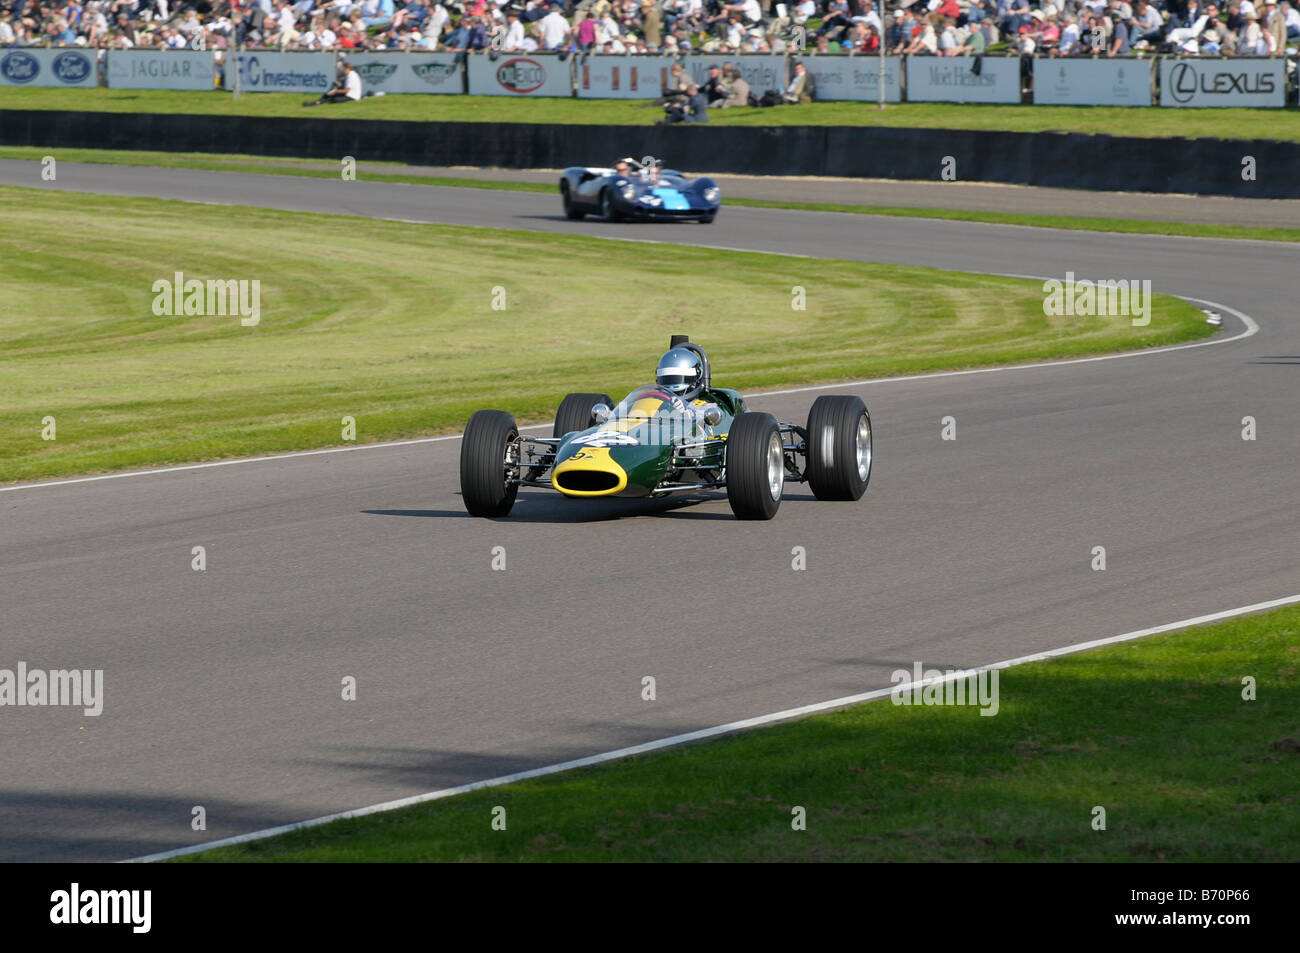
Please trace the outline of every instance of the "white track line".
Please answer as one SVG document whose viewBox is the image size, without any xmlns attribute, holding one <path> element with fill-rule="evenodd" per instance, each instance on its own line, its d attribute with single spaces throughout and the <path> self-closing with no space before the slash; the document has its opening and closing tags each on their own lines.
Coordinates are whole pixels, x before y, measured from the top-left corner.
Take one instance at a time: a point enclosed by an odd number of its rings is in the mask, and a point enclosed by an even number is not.
<svg viewBox="0 0 1300 953">
<path fill-rule="evenodd" d="M 1252 336 L 1260 330 L 1259 325 L 1247 315 L 1225 305 L 1194 298 L 1186 299 L 1232 315 L 1243 323 L 1245 330 L 1231 337 L 1151 349 L 1080 358 L 942 372 L 934 372 L 902 376 L 842 382 L 788 389 L 757 392 L 748 396 L 753 399 L 790 394 L 902 382 L 1004 372 L 1087 363 L 1161 354 L 1182 350 L 1226 344 Z M 449 435 L 321 449 L 123 472 L 93 476 L 0 486 L 1 493 L 212 468 L 313 456 L 391 448 L 460 439 L 464 434 Z M 520 427 L 521 431 L 552 426 L 544 423 Z M 1042 280 L 1033 276 L 1006 276 Z"/>
<path fill-rule="evenodd" d="M 811 704 L 660 739 L 603 753 L 334 814 L 218 840 L 152 854 L 124 861 L 128 863 L 154 862 L 268 838 L 341 820 L 388 812 L 477 790 L 495 787 L 575 769 L 592 766 L 658 750 L 687 744 L 887 697 L 894 692 L 948 680 L 956 675 L 945 675 Z M 1238 616 L 1299 603 L 1300 594 L 1285 597 L 1002 661 L 962 671 L 961 676 L 1046 660 L 1161 633 L 1215 622 Z"/>
</svg>

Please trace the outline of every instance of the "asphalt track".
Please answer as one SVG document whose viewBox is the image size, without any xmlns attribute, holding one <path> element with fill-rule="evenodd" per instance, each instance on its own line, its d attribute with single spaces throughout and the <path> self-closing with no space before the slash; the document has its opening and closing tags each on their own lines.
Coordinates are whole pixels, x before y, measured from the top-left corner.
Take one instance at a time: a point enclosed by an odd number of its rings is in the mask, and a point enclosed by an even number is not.
<svg viewBox="0 0 1300 953">
<path fill-rule="evenodd" d="M 0 859 L 124 859 L 490 777 L 887 685 L 895 668 L 973 666 L 1300 592 L 1295 506 L 1300 494 L 1300 438 L 1295 421 L 1300 372 L 1300 331 L 1292 307 L 1299 255 L 1293 245 L 1123 235 L 726 207 L 714 225 L 622 226 L 565 221 L 548 195 L 62 164 L 55 188 L 733 247 L 992 272 L 1152 280 L 1155 290 L 1217 301 L 1254 318 L 1261 331 L 1227 343 L 1100 361 L 835 387 L 863 395 L 873 414 L 877 456 L 870 490 L 858 504 L 821 503 L 794 486 L 773 523 L 734 522 L 722 494 L 687 503 L 578 503 L 525 491 L 509 521 L 469 519 L 458 501 L 457 439 L 0 491 L 0 666 L 104 668 L 107 700 L 98 719 L 67 709 L 5 708 L 0 744 Z M 761 397 L 754 406 L 800 422 L 815 394 Z M 35 163 L 3 162 L 0 183 L 40 186 Z M 340 679 L 357 677 L 358 701 L 340 700 Z M 207 547 L 207 572 L 189 569 L 194 545 Z M 791 547 L 807 548 L 807 571 L 791 571 Z M 641 700 L 642 676 L 657 678 L 658 701 Z M 940 418 L 956 417 L 957 440 L 940 440 Z M 1093 546 L 1107 548 L 1108 570 L 1091 571 Z M 505 546 L 507 571 L 490 570 L 492 547 Z M 1244 415 L 1258 420 L 1258 440 L 1241 440 Z M 192 807 L 206 808 L 207 831 L 191 830 Z M 575 389 L 604 389 L 597 366 Z M 647 375 L 665 341 L 646 341 Z M 715 378 L 726 382 L 725 356 L 715 355 Z M 708 327 L 682 328 L 708 346 Z M 1227 315 L 1224 338 L 1244 325 Z"/>
</svg>

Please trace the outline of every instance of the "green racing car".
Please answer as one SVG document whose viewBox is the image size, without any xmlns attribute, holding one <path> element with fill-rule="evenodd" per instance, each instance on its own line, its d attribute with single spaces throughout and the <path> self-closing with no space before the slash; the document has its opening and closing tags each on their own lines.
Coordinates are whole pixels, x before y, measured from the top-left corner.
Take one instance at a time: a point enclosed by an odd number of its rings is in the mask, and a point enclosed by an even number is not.
<svg viewBox="0 0 1300 953">
<path fill-rule="evenodd" d="M 559 406 L 551 438 L 522 436 L 511 414 L 497 410 L 477 410 L 466 425 L 459 459 L 462 498 L 470 515 L 492 518 L 508 516 L 521 486 L 548 488 L 575 499 L 602 497 L 657 498 L 672 494 L 725 488 L 733 513 L 740 519 L 771 519 L 778 511 L 785 482 L 807 482 L 818 500 L 857 501 L 866 490 L 872 465 L 871 421 L 863 400 L 853 395 L 823 395 L 814 400 L 805 426 L 778 421 L 768 413 L 748 411 L 740 392 L 712 386 L 708 356 L 684 335 L 673 335 L 669 351 L 659 360 L 655 383 L 635 389 L 616 405 L 607 394 L 570 393 Z"/>
</svg>

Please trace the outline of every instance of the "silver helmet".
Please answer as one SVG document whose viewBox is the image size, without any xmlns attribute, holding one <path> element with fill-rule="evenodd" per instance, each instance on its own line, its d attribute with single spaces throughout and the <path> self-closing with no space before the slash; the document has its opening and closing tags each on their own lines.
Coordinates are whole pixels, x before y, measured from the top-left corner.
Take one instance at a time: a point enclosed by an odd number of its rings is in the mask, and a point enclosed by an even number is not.
<svg viewBox="0 0 1300 953">
<path fill-rule="evenodd" d="M 656 373 L 656 381 L 661 388 L 683 399 L 691 399 L 699 393 L 704 383 L 704 370 L 702 358 L 693 350 L 683 347 L 674 347 L 664 354 L 659 361 Z"/>
</svg>

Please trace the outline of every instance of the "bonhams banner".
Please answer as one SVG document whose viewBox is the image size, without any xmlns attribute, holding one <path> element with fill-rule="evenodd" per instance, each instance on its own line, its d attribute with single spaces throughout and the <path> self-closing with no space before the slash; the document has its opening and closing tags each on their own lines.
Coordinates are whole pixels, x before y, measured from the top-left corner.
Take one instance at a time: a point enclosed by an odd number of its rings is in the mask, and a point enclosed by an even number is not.
<svg viewBox="0 0 1300 953">
<path fill-rule="evenodd" d="M 1160 72 L 1160 105 L 1174 107 L 1283 107 L 1285 94 L 1285 61 L 1279 58 L 1254 58 L 1240 57 L 1220 60 L 1200 59 L 1162 60 Z"/>
<path fill-rule="evenodd" d="M 962 57 L 908 56 L 906 64 L 907 101 L 921 102 L 1020 103 L 1021 97 L 1019 57 Z"/>
<path fill-rule="evenodd" d="M 822 55 L 802 57 L 802 61 L 814 80 L 816 101 L 850 100 L 859 101 L 877 101 L 880 57 L 872 55 Z M 901 57 L 885 57 L 885 100 L 898 103 L 901 99 Z"/>
<path fill-rule="evenodd" d="M 363 93 L 431 94 L 460 94 L 464 92 L 463 70 L 460 61 L 465 58 L 454 53 L 408 53 L 404 52 L 374 53 L 347 52 L 342 58 L 353 65 L 361 78 Z"/>
<path fill-rule="evenodd" d="M 337 78 L 333 53 L 249 51 L 236 54 L 240 92 L 290 92 L 325 93 Z M 226 89 L 234 89 L 235 70 L 227 66 L 223 82 Z"/>
<path fill-rule="evenodd" d="M 571 57 L 561 58 L 554 54 L 502 54 L 494 60 L 490 55 L 479 54 L 467 56 L 468 92 L 473 95 L 568 97 L 572 95 Z"/>
<path fill-rule="evenodd" d="M 1130 59 L 1094 59 L 1038 58 L 1033 61 L 1034 103 L 1057 105 L 1120 105 L 1151 106 L 1153 61 Z"/>
<path fill-rule="evenodd" d="M 98 75 L 95 50 L 60 49 L 10 48 L 0 50 L 0 86 L 87 87 L 98 86 Z"/>
<path fill-rule="evenodd" d="M 629 56 L 596 54 L 578 58 L 575 66 L 578 97 L 583 98 L 653 99 L 660 96 L 663 89 L 669 85 L 674 58 L 669 56 L 653 56 L 635 55 Z"/>
<path fill-rule="evenodd" d="M 214 53 L 173 50 L 108 50 L 106 73 L 108 86 L 114 88 L 176 90 L 212 90 L 215 84 Z"/>
</svg>

